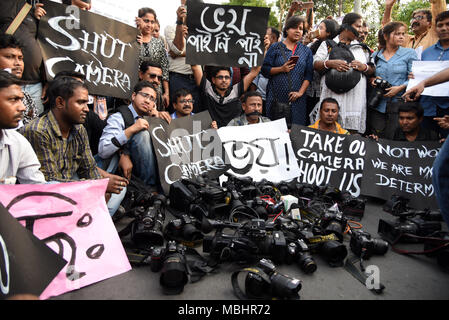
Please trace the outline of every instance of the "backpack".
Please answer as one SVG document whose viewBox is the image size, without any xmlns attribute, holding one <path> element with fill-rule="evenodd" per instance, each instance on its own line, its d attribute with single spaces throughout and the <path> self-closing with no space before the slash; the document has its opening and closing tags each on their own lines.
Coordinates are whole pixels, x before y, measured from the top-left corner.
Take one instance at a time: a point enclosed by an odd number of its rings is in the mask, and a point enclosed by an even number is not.
<svg viewBox="0 0 449 320">
<path fill-rule="evenodd" d="M 340 94 L 345 93 L 353 89 L 359 82 L 362 76 L 360 71 L 351 68 L 351 69 L 345 72 L 341 72 L 334 69 L 330 69 L 326 71 L 325 76 L 325 83 L 328 88 L 336 93 Z M 332 40 L 325 40 L 328 47 L 329 56 L 328 60 L 344 60 L 349 63 L 356 59 L 353 54 L 350 50 L 350 47 L 355 46 L 360 46 L 364 49 L 370 51 L 367 45 L 362 43 L 359 43 L 347 45 L 343 43 L 337 43 Z"/>
</svg>

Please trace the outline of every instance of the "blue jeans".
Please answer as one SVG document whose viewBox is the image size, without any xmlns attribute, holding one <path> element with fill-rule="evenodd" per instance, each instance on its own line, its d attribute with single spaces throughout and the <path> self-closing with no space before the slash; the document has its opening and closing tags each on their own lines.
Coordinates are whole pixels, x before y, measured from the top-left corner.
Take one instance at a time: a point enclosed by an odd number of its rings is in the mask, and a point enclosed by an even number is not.
<svg viewBox="0 0 449 320">
<path fill-rule="evenodd" d="M 433 167 L 432 180 L 435 191 L 436 198 L 441 211 L 441 213 L 447 225 L 449 226 L 449 138 L 444 143 L 439 153 L 434 162 Z"/>
<path fill-rule="evenodd" d="M 124 198 L 126 194 L 127 189 L 125 186 L 119 194 L 112 193 L 110 198 L 108 202 L 107 203 L 107 207 L 110 215 L 113 216 L 119 207 Z M 113 174 L 117 171 L 119 159 L 118 155 L 117 154 L 113 156 L 112 157 L 107 167 L 105 166 L 104 161 L 106 161 L 102 159 L 97 155 L 94 157 L 97 163 L 97 166 L 106 171 L 109 173 L 113 173 Z"/>
<path fill-rule="evenodd" d="M 143 130 L 138 133 L 133 135 L 131 139 L 128 142 L 128 146 L 130 153 L 131 160 L 133 165 L 133 173 L 142 180 L 146 185 L 151 186 L 155 186 L 158 182 L 158 177 L 156 161 L 152 146 L 150 132 L 147 130 Z"/>
</svg>

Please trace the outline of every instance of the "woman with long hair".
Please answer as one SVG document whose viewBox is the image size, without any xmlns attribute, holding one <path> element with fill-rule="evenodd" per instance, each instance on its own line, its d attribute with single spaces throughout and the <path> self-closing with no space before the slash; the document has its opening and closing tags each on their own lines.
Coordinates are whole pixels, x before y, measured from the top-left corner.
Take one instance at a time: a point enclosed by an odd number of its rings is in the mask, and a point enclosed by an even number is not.
<svg viewBox="0 0 449 320">
<path fill-rule="evenodd" d="M 404 44 L 407 27 L 403 22 L 391 22 L 383 27 L 381 35 L 384 41 L 380 41 L 384 46 L 373 54 L 373 60 L 376 66 L 375 78 L 371 80 L 371 85 L 378 88 L 371 91 L 372 93 L 368 100 L 368 122 L 369 132 L 380 137 L 391 138 L 395 129 L 398 125 L 398 112 L 396 107 L 396 103 L 400 98 L 407 86 L 408 82 L 408 76 L 411 71 L 413 61 L 417 60 L 417 55 L 414 49 L 401 47 Z M 381 92 L 382 94 L 376 93 Z"/>
</svg>

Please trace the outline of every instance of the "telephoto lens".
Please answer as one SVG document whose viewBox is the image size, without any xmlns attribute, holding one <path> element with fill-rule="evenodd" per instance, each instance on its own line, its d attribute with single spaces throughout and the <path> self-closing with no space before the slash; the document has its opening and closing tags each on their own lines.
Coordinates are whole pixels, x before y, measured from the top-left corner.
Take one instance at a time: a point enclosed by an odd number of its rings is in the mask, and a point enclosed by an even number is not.
<svg viewBox="0 0 449 320">
<path fill-rule="evenodd" d="M 165 250 L 165 254 L 163 258 L 162 268 L 160 278 L 160 284 L 162 287 L 164 293 L 170 295 L 174 294 L 178 294 L 182 292 L 185 285 L 188 281 L 187 263 L 185 256 L 185 247 L 181 244 L 177 245 L 175 241 L 169 241 Z"/>
</svg>

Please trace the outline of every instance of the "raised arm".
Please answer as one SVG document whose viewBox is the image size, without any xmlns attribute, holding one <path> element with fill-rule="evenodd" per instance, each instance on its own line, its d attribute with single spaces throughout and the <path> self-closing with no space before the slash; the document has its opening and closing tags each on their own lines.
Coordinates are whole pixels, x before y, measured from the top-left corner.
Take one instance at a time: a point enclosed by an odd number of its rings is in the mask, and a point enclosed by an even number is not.
<svg viewBox="0 0 449 320">
<path fill-rule="evenodd" d="M 391 16 L 393 7 L 396 1 L 397 0 L 386 0 L 385 3 L 385 9 L 383 17 L 381 23 L 382 27 L 386 25 L 388 23 L 392 21 L 392 17 Z"/>
</svg>

